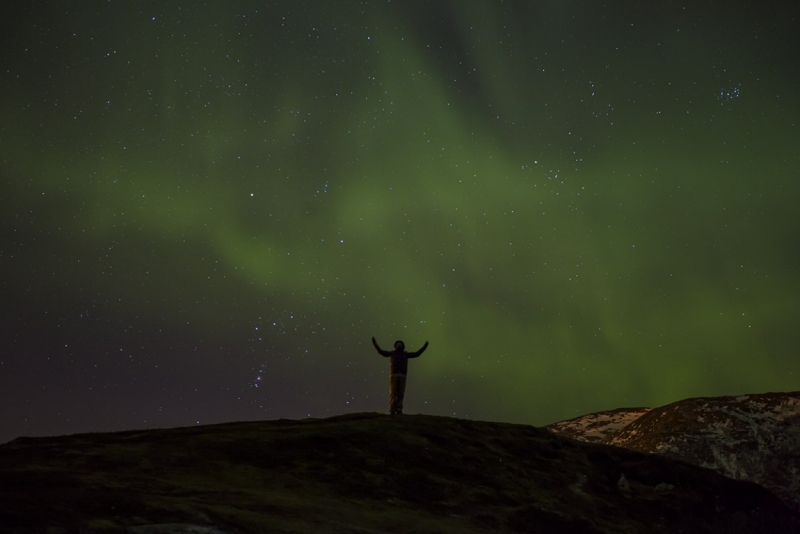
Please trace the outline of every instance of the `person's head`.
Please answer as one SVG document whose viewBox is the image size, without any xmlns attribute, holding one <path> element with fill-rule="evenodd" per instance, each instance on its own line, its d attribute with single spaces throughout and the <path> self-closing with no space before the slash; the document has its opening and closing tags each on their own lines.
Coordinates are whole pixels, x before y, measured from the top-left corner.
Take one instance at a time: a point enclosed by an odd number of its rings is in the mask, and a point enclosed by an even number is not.
<svg viewBox="0 0 800 534">
<path fill-rule="evenodd" d="M 403 351 L 405 347 L 404 342 L 401 340 L 397 340 L 394 344 L 395 351 L 396 350 Z"/>
</svg>

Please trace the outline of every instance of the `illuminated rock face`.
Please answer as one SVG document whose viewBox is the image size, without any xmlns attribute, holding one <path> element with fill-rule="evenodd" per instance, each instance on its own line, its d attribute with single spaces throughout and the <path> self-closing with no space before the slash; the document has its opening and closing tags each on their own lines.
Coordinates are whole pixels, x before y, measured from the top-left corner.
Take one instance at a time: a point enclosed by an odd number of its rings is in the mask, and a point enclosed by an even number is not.
<svg viewBox="0 0 800 534">
<path fill-rule="evenodd" d="M 592 414 L 548 426 L 552 432 L 584 441 L 608 444 L 644 452 L 661 454 L 715 470 L 731 478 L 752 481 L 767 487 L 796 509 L 800 509 L 800 392 L 743 395 L 739 396 L 687 399 L 654 409 L 641 408 L 617 410 Z"/>
</svg>

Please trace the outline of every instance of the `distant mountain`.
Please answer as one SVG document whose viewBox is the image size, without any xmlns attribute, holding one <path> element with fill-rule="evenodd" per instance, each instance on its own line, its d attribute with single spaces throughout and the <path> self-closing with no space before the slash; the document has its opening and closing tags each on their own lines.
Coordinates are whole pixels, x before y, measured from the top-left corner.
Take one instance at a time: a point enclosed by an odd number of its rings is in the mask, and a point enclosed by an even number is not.
<svg viewBox="0 0 800 534">
<path fill-rule="evenodd" d="M 0 530 L 4 533 L 118 533 L 141 534 L 353 533 L 604 533 L 698 533 L 800 533 L 798 515 L 758 484 L 726 478 L 713 471 L 668 458 L 601 444 L 585 443 L 530 426 L 483 422 L 419 415 L 355 414 L 327 419 L 235 423 L 184 428 L 42 438 L 21 438 L 0 446 Z"/>
<path fill-rule="evenodd" d="M 549 425 L 547 429 L 560 435 L 583 441 L 595 443 L 605 443 L 608 437 L 617 431 L 624 428 L 648 412 L 651 408 L 621 408 L 613 410 L 594 413 Z"/>
<path fill-rule="evenodd" d="M 547 426 L 551 432 L 588 442 L 608 444 L 642 452 L 655 453 L 715 470 L 731 478 L 755 482 L 768 488 L 797 510 L 800 510 L 800 392 L 758 394 L 724 397 L 686 399 L 658 408 L 623 409 L 587 415 Z"/>
</svg>

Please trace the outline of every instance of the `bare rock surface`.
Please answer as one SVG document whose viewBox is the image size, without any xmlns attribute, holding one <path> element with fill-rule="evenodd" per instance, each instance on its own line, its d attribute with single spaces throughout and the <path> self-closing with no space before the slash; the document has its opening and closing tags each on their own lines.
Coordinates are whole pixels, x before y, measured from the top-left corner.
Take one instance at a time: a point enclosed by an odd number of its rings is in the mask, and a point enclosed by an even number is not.
<svg viewBox="0 0 800 534">
<path fill-rule="evenodd" d="M 547 427 L 552 432 L 583 441 L 613 445 L 642 452 L 659 454 L 711 469 L 735 479 L 752 481 L 770 489 L 785 502 L 800 510 L 800 392 L 788 392 L 685 399 L 665 406 L 651 409 L 644 408 L 624 409 L 587 415 L 567 421 L 556 423 Z"/>
</svg>

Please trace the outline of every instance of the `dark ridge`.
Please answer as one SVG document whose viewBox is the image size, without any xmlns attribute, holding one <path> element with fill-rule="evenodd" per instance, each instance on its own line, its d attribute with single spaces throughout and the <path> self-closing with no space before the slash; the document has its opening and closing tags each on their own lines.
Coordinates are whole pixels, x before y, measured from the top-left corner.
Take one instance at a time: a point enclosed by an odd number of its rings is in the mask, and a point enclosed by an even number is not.
<svg viewBox="0 0 800 534">
<path fill-rule="evenodd" d="M 711 471 L 664 457 L 564 438 L 535 427 L 420 415 L 402 416 L 362 413 L 322 419 L 232 423 L 171 429 L 19 439 L 0 447 L 0 529 L 4 532 L 106 532 L 157 533 L 172 525 L 170 532 L 245 533 L 268 532 L 417 532 L 712 533 L 751 533 L 800 532 L 797 516 L 774 496 L 756 484 L 731 480 Z"/>
</svg>

